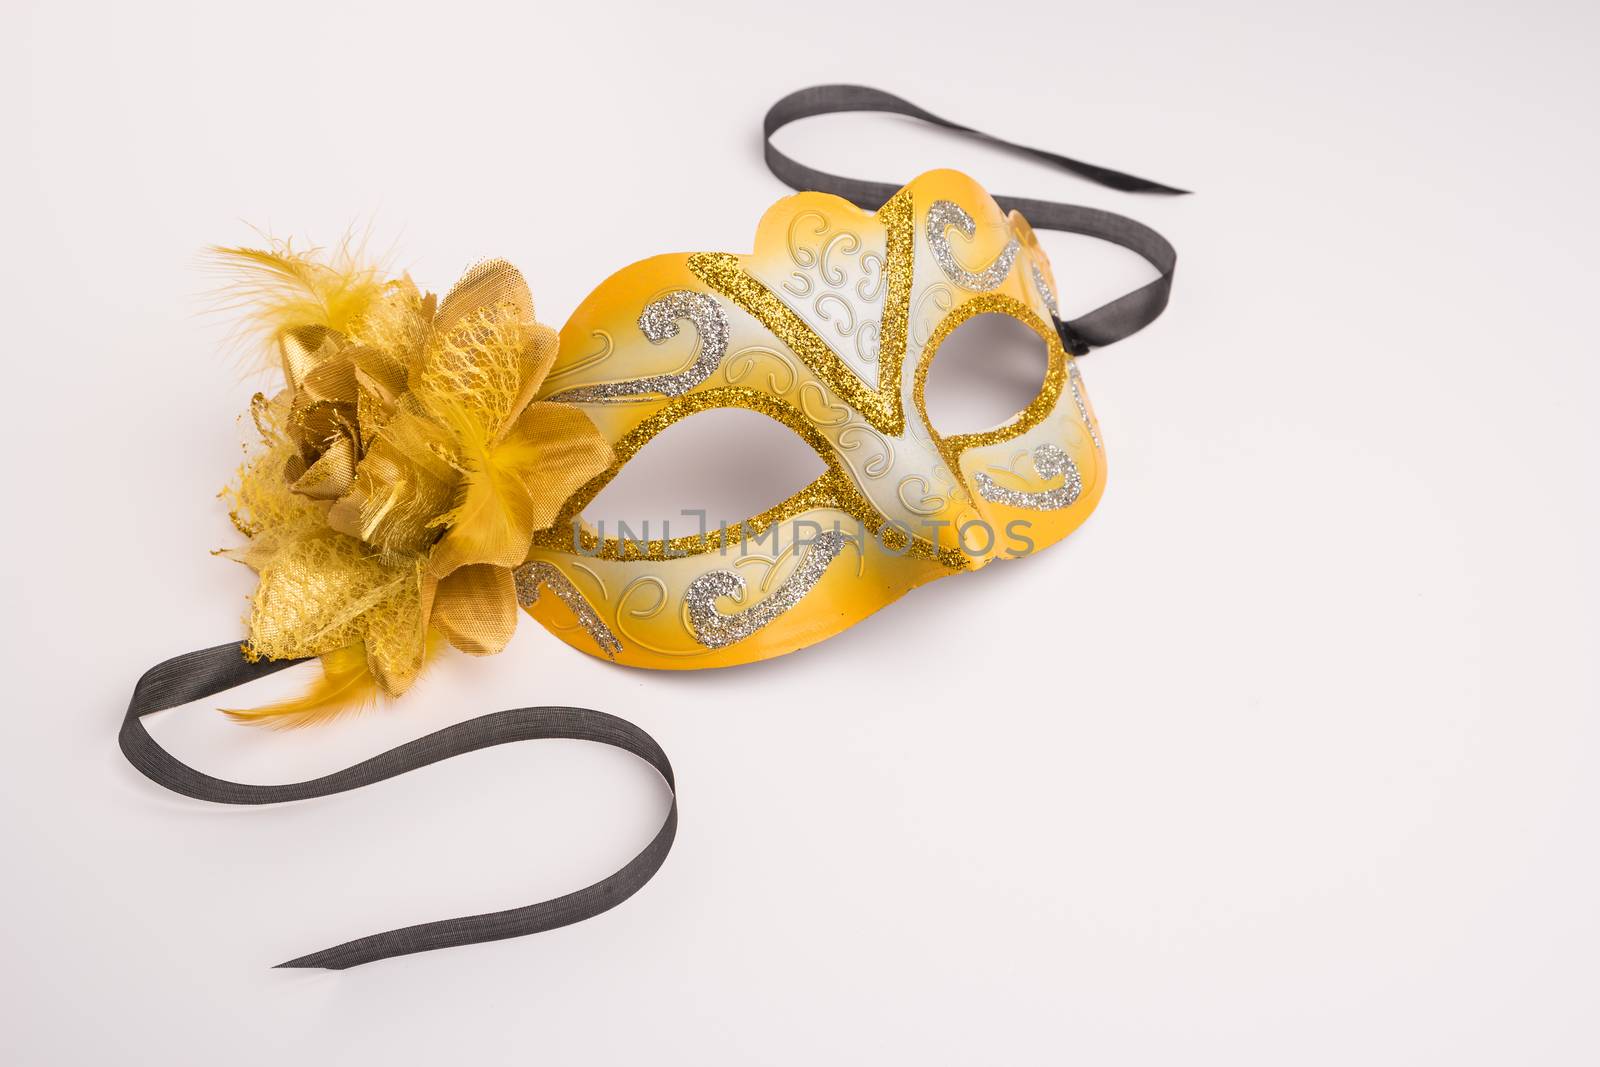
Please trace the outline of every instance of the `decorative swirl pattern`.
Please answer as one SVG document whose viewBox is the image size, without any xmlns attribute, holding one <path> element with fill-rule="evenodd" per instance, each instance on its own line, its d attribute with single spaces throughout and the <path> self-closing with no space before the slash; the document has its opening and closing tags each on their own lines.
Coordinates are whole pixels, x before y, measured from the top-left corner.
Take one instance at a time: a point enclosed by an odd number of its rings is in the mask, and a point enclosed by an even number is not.
<svg viewBox="0 0 1600 1067">
<path fill-rule="evenodd" d="M 806 210 L 796 214 L 787 229 L 786 240 L 787 251 L 792 261 L 804 271 L 817 264 L 817 253 L 797 239 L 797 234 L 803 220 L 814 219 L 817 223 L 811 233 L 819 238 L 828 232 L 828 219 L 817 210 Z M 809 281 L 797 275 L 809 291 L 810 285 Z"/>
<path fill-rule="evenodd" d="M 659 655 L 675 657 L 686 657 L 703 655 L 703 649 L 678 650 L 668 648 L 649 642 L 630 630 L 624 618 L 640 620 L 648 620 L 660 614 L 665 608 L 670 597 L 667 582 L 657 575 L 647 574 L 636 578 L 623 588 L 618 597 L 613 612 L 616 628 L 635 645 Z M 654 605 L 643 608 L 633 608 L 628 606 L 635 593 L 644 589 L 653 590 L 656 596 Z"/>
<path fill-rule="evenodd" d="M 1025 460 L 1029 460 L 1030 454 L 1025 448 L 1014 453 L 1010 461 L 1003 470 L 1014 475 L 1019 479 L 1026 480 L 1029 476 L 1021 471 L 1020 464 Z M 994 470 L 1001 470 L 1002 468 L 991 465 L 989 469 Z"/>
<path fill-rule="evenodd" d="M 849 361 L 821 338 L 817 323 L 802 316 L 788 300 L 747 269 L 738 256 L 718 253 L 698 253 L 688 256 L 687 267 L 713 290 L 752 316 L 793 352 L 838 398 L 861 413 L 874 428 L 897 437 L 905 424 L 904 399 L 899 389 L 905 354 L 915 246 L 915 225 L 911 197 L 902 190 L 884 204 L 875 217 L 884 229 L 883 310 L 856 308 L 856 322 L 877 320 L 880 326 L 872 348 L 877 351 L 876 366 Z M 793 262 L 820 262 L 820 253 L 792 246 L 791 259 L 799 251 L 806 253 Z M 816 319 L 814 307 L 802 310 Z M 856 356 L 847 350 L 849 360 Z"/>
<path fill-rule="evenodd" d="M 846 256 L 856 254 L 861 249 L 861 240 L 855 233 L 841 232 L 830 237 L 823 245 L 818 262 L 820 275 L 826 284 L 835 289 L 842 288 L 847 280 L 846 272 L 836 265 L 830 263 L 829 258 L 836 246 L 842 245 L 842 253 Z"/>
<path fill-rule="evenodd" d="M 966 496 L 959 479 L 951 468 L 949 458 L 945 456 L 925 417 L 908 419 L 903 440 L 913 446 L 913 454 L 925 457 L 931 473 L 938 483 L 934 488 L 934 492 L 950 498 L 961 499 Z M 950 289 L 942 285 L 937 287 L 947 299 L 950 295 Z M 934 498 L 927 493 L 928 486 L 925 481 L 923 485 L 924 500 Z"/>
<path fill-rule="evenodd" d="M 920 475 L 907 475 L 897 485 L 896 492 L 901 504 L 909 511 L 915 514 L 925 516 L 936 515 L 945 509 L 949 501 L 941 496 L 929 493 L 930 485 L 929 481 Z M 918 486 L 919 502 L 914 504 L 907 496 L 907 490 L 914 483 Z"/>
<path fill-rule="evenodd" d="M 883 477 L 893 465 L 895 453 L 892 442 L 865 425 L 851 425 L 840 432 L 837 438 L 837 446 L 841 453 L 853 452 L 862 447 L 859 438 L 866 437 L 877 443 L 881 450 L 880 454 L 869 459 L 859 468 L 861 474 L 870 479 L 875 479 Z"/>
<path fill-rule="evenodd" d="M 710 571 L 694 579 L 685 590 L 684 603 L 691 631 L 698 642 L 708 649 L 719 649 L 746 638 L 772 622 L 800 601 L 814 586 L 841 550 L 846 539 L 839 531 L 825 531 L 811 544 L 795 569 L 770 596 L 732 615 L 723 615 L 715 606 L 719 597 L 739 598 L 746 589 L 746 579 L 730 570 Z"/>
<path fill-rule="evenodd" d="M 950 200 L 938 200 L 932 204 L 927 215 L 926 238 L 932 254 L 947 277 L 961 288 L 976 292 L 985 292 L 999 287 L 1010 272 L 1021 244 L 1014 235 L 992 263 L 977 272 L 969 271 L 958 263 L 945 232 L 953 226 L 969 239 L 976 235 L 976 222 L 962 207 Z"/>
<path fill-rule="evenodd" d="M 556 566 L 546 561 L 530 561 L 513 570 L 517 600 L 522 607 L 530 608 L 538 602 L 541 586 L 549 589 L 572 611 L 578 622 L 607 656 L 613 659 L 622 649 L 621 644 L 582 594 Z"/>
<path fill-rule="evenodd" d="M 545 385 L 568 378 L 604 361 L 612 355 L 615 345 L 614 340 L 607 331 L 597 329 L 591 331 L 592 336 L 600 342 L 600 348 L 594 352 L 582 357 L 569 366 L 556 370 L 552 370 L 545 378 Z"/>
<path fill-rule="evenodd" d="M 1062 509 L 1074 503 L 1082 491 L 1082 479 L 1076 464 L 1069 455 L 1055 445 L 1043 442 L 1033 450 L 1033 463 L 1041 478 L 1063 477 L 1063 486 L 1039 492 L 1013 490 L 1000 486 L 984 472 L 977 472 L 974 477 L 979 493 L 984 499 L 1016 508 L 1041 511 Z"/>
<path fill-rule="evenodd" d="M 800 408 L 806 417 L 817 426 L 836 426 L 845 424 L 850 420 L 851 414 L 850 409 L 842 404 L 837 407 L 830 406 L 826 392 L 816 382 L 808 381 L 802 384 L 799 393 Z M 826 417 L 813 411 L 808 401 L 813 394 L 822 410 L 834 417 Z"/>
<path fill-rule="evenodd" d="M 778 287 L 794 301 L 794 307 L 817 331 L 830 324 L 841 338 L 855 338 L 854 350 L 840 349 L 840 354 L 860 361 L 846 365 L 865 382 L 873 382 L 877 363 L 881 327 L 878 321 L 886 289 L 885 254 L 866 249 L 866 241 L 856 232 L 834 228 L 833 222 L 824 212 L 809 210 L 794 216 L 786 231 L 786 248 L 794 269 Z M 870 330 L 870 339 L 861 335 Z"/>
<path fill-rule="evenodd" d="M 767 356 L 784 369 L 786 383 L 780 386 L 775 372 L 769 370 L 767 376 L 768 389 L 775 395 L 782 397 L 796 384 L 797 372 L 793 364 L 775 349 L 758 345 L 752 345 L 741 349 L 728 358 L 723 369 L 724 377 L 730 385 L 738 385 L 753 372 L 757 362 L 757 357 Z"/>
<path fill-rule="evenodd" d="M 728 346 L 730 329 L 726 315 L 720 304 L 708 295 L 685 290 L 676 290 L 646 306 L 638 320 L 640 331 L 655 345 L 678 335 L 678 320 L 687 320 L 693 324 L 698 334 L 698 356 L 689 366 L 678 372 L 573 388 L 555 394 L 550 400 L 577 403 L 611 403 L 680 396 L 706 380 L 719 365 Z"/>
<path fill-rule="evenodd" d="M 842 338 L 851 336 L 857 325 L 854 311 L 847 300 L 831 292 L 820 295 L 814 303 L 813 308 L 819 319 L 825 322 L 832 322 L 832 319 L 824 309 L 825 304 L 831 303 L 836 305 L 842 313 L 843 321 L 834 323 L 835 329 Z"/>
<path fill-rule="evenodd" d="M 917 300 L 915 309 L 911 317 L 912 342 L 920 349 L 927 344 L 938 324 L 954 305 L 954 293 L 945 284 L 935 284 L 924 290 Z"/>
<path fill-rule="evenodd" d="M 869 251 L 860 257 L 860 263 L 863 274 L 855 289 L 856 295 L 863 301 L 869 303 L 877 303 L 884 291 L 885 273 L 884 275 L 885 261 L 883 257 L 874 252 Z"/>
<path fill-rule="evenodd" d="M 876 364 L 881 347 L 881 335 L 879 323 L 870 319 L 861 323 L 855 334 L 855 344 L 858 357 L 866 364 Z"/>
</svg>

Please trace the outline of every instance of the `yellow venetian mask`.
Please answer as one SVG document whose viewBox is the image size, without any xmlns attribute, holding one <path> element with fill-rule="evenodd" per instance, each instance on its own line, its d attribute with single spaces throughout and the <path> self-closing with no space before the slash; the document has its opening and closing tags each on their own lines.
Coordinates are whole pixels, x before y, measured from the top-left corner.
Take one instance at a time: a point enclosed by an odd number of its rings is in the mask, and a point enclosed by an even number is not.
<svg viewBox="0 0 1600 1067">
<path fill-rule="evenodd" d="M 577 407 L 593 421 L 614 450 L 614 463 L 571 495 L 552 527 L 539 533 L 517 578 L 522 604 L 557 636 L 586 652 L 634 666 L 675 669 L 727 666 L 781 654 L 830 637 L 922 583 L 1053 544 L 1082 523 L 1100 499 L 1106 467 L 1100 439 L 1074 359 L 1061 345 L 1051 266 L 1022 215 L 1004 212 L 976 182 L 953 171 L 934 171 L 911 182 L 873 213 L 832 195 L 808 192 L 785 198 L 767 212 L 757 228 L 754 254 L 702 253 L 654 257 L 622 269 L 582 302 L 561 331 L 559 354 L 538 396 Z M 728 406 L 759 412 L 796 435 L 821 456 L 827 471 L 781 503 L 740 523 L 650 540 L 648 529 L 607 535 L 582 522 L 582 511 L 635 454 L 677 421 Z M 1039 394 L 1007 423 L 981 433 L 948 434 L 929 420 L 923 396 L 929 369 L 951 332 L 975 315 L 1005 315 L 1029 327 L 1048 348 L 1048 365 Z"/>
</svg>

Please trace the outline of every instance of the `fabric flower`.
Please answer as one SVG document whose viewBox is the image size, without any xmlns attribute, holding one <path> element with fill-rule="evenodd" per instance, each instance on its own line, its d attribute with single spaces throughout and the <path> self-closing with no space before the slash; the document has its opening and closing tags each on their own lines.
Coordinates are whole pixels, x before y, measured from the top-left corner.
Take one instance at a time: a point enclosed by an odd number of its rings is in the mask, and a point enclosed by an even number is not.
<svg viewBox="0 0 1600 1067">
<path fill-rule="evenodd" d="M 418 290 L 408 277 L 386 279 L 343 249 L 326 258 L 281 244 L 265 249 L 224 248 L 214 252 L 240 279 L 234 290 L 275 350 L 287 387 L 270 399 L 258 393 L 251 410 L 264 443 L 225 494 L 248 545 L 222 553 L 254 568 L 260 577 L 248 620 L 247 655 L 276 659 L 322 656 L 324 675 L 308 694 L 285 703 L 229 714 L 246 721 L 292 726 L 314 722 L 383 694 L 397 696 L 411 685 L 440 639 L 471 655 L 503 650 L 514 631 L 518 607 L 512 570 L 524 562 L 534 534 L 552 524 L 569 495 L 612 463 L 610 447 L 587 416 L 566 404 L 532 401 L 556 356 L 558 334 L 536 321 L 530 293 L 519 271 L 502 260 L 487 261 L 471 269 L 442 300 Z"/>
</svg>

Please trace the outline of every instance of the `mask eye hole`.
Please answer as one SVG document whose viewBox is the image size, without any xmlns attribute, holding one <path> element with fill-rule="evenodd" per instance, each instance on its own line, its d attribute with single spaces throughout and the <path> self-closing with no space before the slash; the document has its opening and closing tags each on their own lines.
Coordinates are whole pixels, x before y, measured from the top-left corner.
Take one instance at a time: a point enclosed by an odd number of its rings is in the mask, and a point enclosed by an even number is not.
<svg viewBox="0 0 1600 1067">
<path fill-rule="evenodd" d="M 603 520 L 606 537 L 615 537 L 620 522 L 642 537 L 646 521 L 650 537 L 660 537 L 667 521 L 673 538 L 699 533 L 699 516 L 682 512 L 704 510 L 707 529 L 714 532 L 722 521 L 732 527 L 779 504 L 821 476 L 827 468 L 815 451 L 786 427 L 764 415 L 740 408 L 718 408 L 702 411 L 670 425 L 641 448 L 583 510 L 583 518 L 596 526 Z"/>
<path fill-rule="evenodd" d="M 1009 423 L 1040 394 L 1048 372 L 1049 358 L 1045 342 L 1027 325 L 1007 314 L 987 313 L 972 317 L 945 337 L 928 369 L 923 400 L 929 421 L 942 436 L 984 432 Z"/>
</svg>

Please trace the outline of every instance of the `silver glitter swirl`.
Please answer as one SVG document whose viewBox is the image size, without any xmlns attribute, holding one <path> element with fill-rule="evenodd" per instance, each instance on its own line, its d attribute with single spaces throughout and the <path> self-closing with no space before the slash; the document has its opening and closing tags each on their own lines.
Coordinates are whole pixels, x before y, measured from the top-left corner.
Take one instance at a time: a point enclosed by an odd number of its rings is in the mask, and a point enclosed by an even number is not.
<svg viewBox="0 0 1600 1067">
<path fill-rule="evenodd" d="M 684 593 L 690 626 L 696 640 L 708 649 L 719 649 L 746 638 L 770 623 L 796 604 L 813 588 L 824 572 L 841 551 L 846 539 L 839 530 L 821 533 L 810 545 L 794 570 L 771 595 L 759 602 L 732 615 L 723 615 L 716 607 L 717 598 L 741 596 L 746 588 L 745 578 L 729 570 L 718 570 L 705 573 L 692 581 Z"/>
<path fill-rule="evenodd" d="M 572 388 L 553 395 L 552 401 L 584 403 L 611 403 L 680 396 L 704 381 L 717 369 L 728 347 L 730 328 L 724 309 L 710 295 L 679 289 L 647 305 L 638 319 L 639 330 L 655 345 L 677 336 L 679 319 L 693 323 L 699 338 L 698 356 L 686 369 L 673 373 Z"/>
<path fill-rule="evenodd" d="M 1030 269 L 1035 286 L 1050 314 L 1058 320 L 1060 316 L 1057 301 L 1054 293 L 1039 266 L 1035 263 L 1030 263 Z"/>
<path fill-rule="evenodd" d="M 992 290 L 1000 286 L 1010 272 L 1020 247 L 1019 241 L 1013 236 L 992 263 L 978 272 L 972 272 L 962 267 L 956 259 L 946 236 L 946 231 L 953 226 L 969 239 L 975 236 L 976 226 L 972 217 L 956 203 L 946 200 L 938 200 L 929 207 L 926 225 L 926 238 L 933 255 L 947 277 L 957 285 L 970 291 L 981 292 Z"/>
<path fill-rule="evenodd" d="M 582 627 L 612 660 L 623 647 L 583 595 L 557 567 L 547 561 L 530 561 L 512 571 L 518 603 L 525 608 L 531 608 L 539 599 L 541 585 L 553 592 L 574 614 Z"/>
<path fill-rule="evenodd" d="M 1095 425 L 1091 418 L 1083 395 L 1081 374 L 1075 360 L 1069 362 L 1069 381 L 1078 412 L 1096 449 L 1104 450 Z"/>
<path fill-rule="evenodd" d="M 983 472 L 976 473 L 974 477 L 979 493 L 984 499 L 1016 508 L 1041 511 L 1062 509 L 1074 503 L 1082 491 L 1082 478 L 1076 465 L 1070 456 L 1055 445 L 1045 443 L 1036 447 L 1032 455 L 1034 465 L 1041 478 L 1049 479 L 1059 475 L 1063 476 L 1063 485 L 1057 488 L 1038 492 L 1012 490 L 999 485 Z"/>
</svg>

